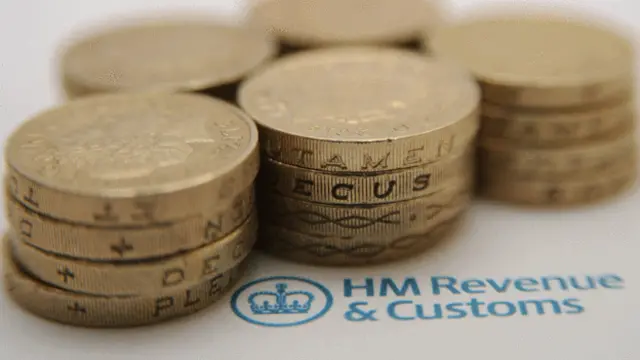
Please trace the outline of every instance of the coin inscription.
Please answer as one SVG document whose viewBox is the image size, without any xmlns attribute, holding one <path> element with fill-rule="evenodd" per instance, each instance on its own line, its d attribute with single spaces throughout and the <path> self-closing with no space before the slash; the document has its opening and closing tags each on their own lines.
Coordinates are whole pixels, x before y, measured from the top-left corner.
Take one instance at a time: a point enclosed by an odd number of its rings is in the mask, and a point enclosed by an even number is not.
<svg viewBox="0 0 640 360">
<path fill-rule="evenodd" d="M 236 283 L 246 269 L 246 261 L 230 270 L 192 286 L 168 289 L 152 295 L 128 297 L 116 297 L 89 295 L 66 291 L 45 284 L 22 272 L 9 252 L 5 250 L 3 261 L 6 287 L 10 296 L 22 307 L 36 315 L 66 324 L 95 327 L 119 327 L 149 324 L 192 313 L 209 305 L 217 300 Z"/>
<path fill-rule="evenodd" d="M 399 162 L 401 167 L 417 166 L 426 162 L 430 151 L 436 158 L 442 158 L 452 154 L 458 142 L 458 138 L 454 133 L 447 137 L 440 139 L 430 150 L 425 144 L 415 146 L 407 149 L 402 153 L 388 151 L 368 152 L 363 152 L 355 159 L 353 155 L 347 156 L 341 152 L 327 153 L 317 153 L 311 149 L 299 148 L 295 147 L 287 149 L 283 147 L 282 141 L 266 139 L 263 146 L 265 154 L 272 159 L 285 158 L 287 162 L 297 166 L 307 167 L 316 162 L 321 170 L 336 171 L 381 171 L 393 168 L 391 162 Z"/>
<path fill-rule="evenodd" d="M 328 172 L 314 171 L 284 164 L 268 159 L 264 159 L 259 177 L 259 189 L 265 191 L 316 203 L 332 204 L 364 204 L 387 203 L 406 200 L 423 196 L 450 186 L 460 179 L 468 177 L 471 172 L 472 164 L 472 158 L 468 153 L 460 157 L 455 157 L 428 165 L 417 166 L 399 171 L 389 171 L 381 173 L 339 175 Z"/>
</svg>

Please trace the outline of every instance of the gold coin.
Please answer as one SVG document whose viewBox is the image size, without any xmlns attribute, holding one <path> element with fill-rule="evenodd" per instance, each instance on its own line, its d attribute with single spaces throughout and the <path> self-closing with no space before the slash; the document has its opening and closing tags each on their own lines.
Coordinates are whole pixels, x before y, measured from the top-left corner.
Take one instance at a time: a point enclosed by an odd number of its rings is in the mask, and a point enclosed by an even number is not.
<svg viewBox="0 0 640 360">
<path fill-rule="evenodd" d="M 203 309 L 219 300 L 233 287 L 242 276 L 245 267 L 244 263 L 215 277 L 186 288 L 172 289 L 153 295 L 130 297 L 114 297 L 90 295 L 67 291 L 43 283 L 23 272 L 12 258 L 9 251 L 5 251 L 3 262 L 6 289 L 10 297 L 22 308 L 40 317 L 65 324 L 86 327 L 131 327 L 152 324 L 191 314 Z"/>
<path fill-rule="evenodd" d="M 471 154 L 465 154 L 464 156 L 447 159 L 439 162 L 396 171 L 379 174 L 353 175 L 342 175 L 305 169 L 283 164 L 267 159 L 263 160 L 259 177 L 258 187 L 261 192 L 271 193 L 315 203 L 328 204 L 345 204 L 356 205 L 389 203 L 417 198 L 430 194 L 449 187 L 457 179 L 467 177 L 473 170 L 473 164 Z"/>
<path fill-rule="evenodd" d="M 562 181 L 548 181 L 532 180 L 514 181 L 510 180 L 504 181 L 491 181 L 481 182 L 478 186 L 478 193 L 485 197 L 517 204 L 547 206 L 570 206 L 590 204 L 611 198 L 618 194 L 620 194 L 634 185 L 637 177 L 637 162 L 633 162 L 623 169 L 608 173 L 594 174 L 590 177 L 578 180 Z"/>
<path fill-rule="evenodd" d="M 199 91 L 240 81 L 249 73 L 273 57 L 277 50 L 274 38 L 268 33 L 254 29 L 194 19 L 190 20 L 167 20 L 160 22 L 147 21 L 141 24 L 123 26 L 102 31 L 86 37 L 65 49 L 61 62 L 62 73 L 70 96 L 81 96 L 89 94 L 111 92 L 168 92 Z"/>
<path fill-rule="evenodd" d="M 312 0 L 308 1 L 290 0 L 266 0 L 258 3 L 251 7 L 249 15 L 250 22 L 277 35 L 284 43 L 296 46 L 315 46 L 358 44 L 402 43 L 419 38 L 422 30 L 426 27 L 437 27 L 442 20 L 442 16 L 439 1 L 411 0 Z"/>
<path fill-rule="evenodd" d="M 8 219 L 17 236 L 23 241 L 39 249 L 68 257 L 111 262 L 155 259 L 190 250 L 218 241 L 238 228 L 250 215 L 254 207 L 254 190 L 250 188 L 235 198 L 230 208 L 220 209 L 212 213 L 199 215 L 182 221 L 155 226 L 115 228 L 95 227 L 61 221 L 32 211 L 10 197 L 6 200 Z"/>
<path fill-rule="evenodd" d="M 87 224 L 115 226 L 146 225 L 173 222 L 227 206 L 235 196 L 252 184 L 258 169 L 257 131 L 255 125 L 238 109 L 221 101 L 194 94 L 144 94 L 128 95 L 114 94 L 80 99 L 40 114 L 22 125 L 9 137 L 6 148 L 8 187 L 13 196 L 33 211 L 59 219 Z"/>
<path fill-rule="evenodd" d="M 370 47 L 341 47 L 309 51 L 289 56 L 273 64 L 246 81 L 239 90 L 239 103 L 259 124 L 262 148 L 267 156 L 283 163 L 310 169 L 322 170 L 329 169 L 334 172 L 364 172 L 400 169 L 426 164 L 446 156 L 461 153 L 475 136 L 479 125 L 478 115 L 479 93 L 477 86 L 467 73 L 454 66 L 405 51 Z"/>
<path fill-rule="evenodd" d="M 591 107 L 576 109 L 551 110 L 539 109 L 519 109 L 486 103 L 482 104 L 482 125 L 480 131 L 481 138 L 509 141 L 520 146 L 551 147 L 559 147 L 596 140 L 604 135 L 607 135 L 623 128 L 627 128 L 636 121 L 636 105 L 627 95 L 621 101 L 619 100 L 605 106 Z"/>
<path fill-rule="evenodd" d="M 260 227 L 260 248 L 277 257 L 307 264 L 335 266 L 355 266 L 385 263 L 414 256 L 432 247 L 453 234 L 462 221 L 463 213 L 457 217 L 434 224 L 431 229 L 422 233 L 406 234 L 400 237 L 392 238 L 387 238 L 382 242 L 373 242 L 364 238 L 353 241 L 312 234 L 307 234 L 268 225 Z"/>
<path fill-rule="evenodd" d="M 128 296 L 150 294 L 182 286 L 189 286 L 212 278 L 233 268 L 248 255 L 256 240 L 257 220 L 254 214 L 244 225 L 223 239 L 195 250 L 152 261 L 137 261 L 125 263 L 95 262 L 58 256 L 35 248 L 20 240 L 13 238 L 13 248 L 16 259 L 30 274 L 44 282 L 53 286 L 82 293 L 117 296 Z"/>
<path fill-rule="evenodd" d="M 335 206 L 315 204 L 300 200 L 271 195 L 262 195 L 261 224 L 269 224 L 299 232 L 344 239 L 346 241 L 361 238 L 376 242 L 385 242 L 388 238 L 401 236 L 406 233 L 418 233 L 426 230 L 432 226 L 434 222 L 438 222 L 462 211 L 469 206 L 473 192 L 469 180 L 465 182 L 458 182 L 449 187 L 420 198 L 396 203 L 372 206 Z"/>
<path fill-rule="evenodd" d="M 538 177 L 558 177 L 569 176 L 573 172 L 596 171 L 608 168 L 619 159 L 635 156 L 637 149 L 635 131 L 629 130 L 622 134 L 618 133 L 613 137 L 582 145 L 563 148 L 545 149 L 523 148 L 515 148 L 496 142 L 482 142 L 478 148 L 479 167 L 481 172 L 506 171 L 513 173 L 520 173 L 523 178 L 527 174 Z"/>
<path fill-rule="evenodd" d="M 490 102 L 507 105 L 530 107 L 560 107 L 579 106 L 614 98 L 627 90 L 632 82 L 633 64 L 633 51 L 629 41 L 611 30 L 585 21 L 569 20 L 565 17 L 539 14 L 527 15 L 514 13 L 475 18 L 460 22 L 437 32 L 431 40 L 431 47 L 436 56 L 463 64 L 474 73 L 482 86 L 484 99 Z"/>
</svg>

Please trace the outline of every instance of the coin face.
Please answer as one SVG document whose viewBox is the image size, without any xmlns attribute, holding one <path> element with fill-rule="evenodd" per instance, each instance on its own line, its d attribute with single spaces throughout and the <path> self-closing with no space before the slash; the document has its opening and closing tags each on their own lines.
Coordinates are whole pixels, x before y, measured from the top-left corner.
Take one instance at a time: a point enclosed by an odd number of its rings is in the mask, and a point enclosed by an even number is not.
<svg viewBox="0 0 640 360">
<path fill-rule="evenodd" d="M 438 56 L 458 61 L 471 70 L 481 82 L 516 87 L 542 89 L 598 85 L 614 80 L 618 81 L 627 78 L 632 67 L 632 50 L 629 44 L 624 38 L 613 32 L 584 22 L 573 21 L 557 16 L 512 15 L 487 16 L 466 21 L 439 31 L 431 40 L 431 48 Z"/>
<path fill-rule="evenodd" d="M 8 140 L 6 154 L 7 163 L 18 172 L 41 185 L 69 193 L 93 196 L 141 196 L 172 192 L 207 183 L 238 168 L 257 147 L 257 130 L 251 121 L 234 107 L 223 102 L 200 95 L 184 94 L 167 94 L 161 95 L 137 94 L 133 95 L 100 95 L 77 100 L 39 115 L 19 127 Z"/>
<path fill-rule="evenodd" d="M 175 21 L 117 28 L 84 39 L 68 48 L 61 59 L 62 71 L 67 82 L 73 87 L 81 88 L 84 92 L 147 91 L 197 91 L 237 81 L 244 77 L 247 73 L 273 56 L 276 51 L 275 43 L 268 33 L 250 29 L 200 21 L 181 22 Z"/>
<path fill-rule="evenodd" d="M 405 51 L 368 47 L 352 47 L 348 48 L 329 48 L 293 55 L 273 64 L 245 82 L 239 92 L 239 103 L 261 126 L 285 133 L 309 138 L 333 141 L 368 142 L 382 142 L 424 134 L 446 128 L 473 114 L 479 102 L 479 91 L 471 76 L 455 66 Z"/>
<path fill-rule="evenodd" d="M 287 43 L 299 45 L 317 45 L 343 43 L 372 43 L 405 41 L 420 35 L 420 31 L 429 25 L 439 22 L 441 15 L 436 1 L 412 0 L 313 0 L 309 1 L 289 0 L 266 0 L 260 2 L 251 9 L 250 20 L 272 31 Z"/>
</svg>

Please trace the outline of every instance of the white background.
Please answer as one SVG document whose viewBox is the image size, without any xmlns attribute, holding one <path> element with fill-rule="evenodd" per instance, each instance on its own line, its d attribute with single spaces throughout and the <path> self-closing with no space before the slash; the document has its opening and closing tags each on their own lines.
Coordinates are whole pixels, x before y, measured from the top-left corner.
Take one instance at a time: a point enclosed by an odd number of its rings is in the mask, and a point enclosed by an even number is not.
<svg viewBox="0 0 640 360">
<path fill-rule="evenodd" d="M 255 258 L 252 278 L 270 275 L 304 275 L 319 281 L 330 287 L 336 297 L 335 310 L 321 320 L 298 328 L 270 329 L 247 324 L 233 315 L 229 309 L 228 299 L 194 316 L 157 326 L 128 330 L 88 330 L 63 326 L 44 321 L 25 313 L 2 294 L 0 298 L 0 359 L 174 359 L 252 359 L 309 360 L 329 358 L 350 359 L 384 359 L 403 357 L 446 359 L 474 358 L 534 360 L 634 360 L 640 358 L 640 199 L 640 194 L 635 190 L 612 202 L 587 209 L 566 211 L 533 211 L 480 202 L 474 203 L 469 221 L 458 238 L 438 251 L 404 263 L 365 269 L 319 269 L 280 262 L 258 254 Z M 585 293 L 582 300 L 588 311 L 579 316 L 524 318 L 403 323 L 389 321 L 365 324 L 344 322 L 341 314 L 347 303 L 340 295 L 343 277 L 386 276 L 421 276 L 426 279 L 433 274 L 446 274 L 461 277 L 488 277 L 598 274 L 614 272 L 626 278 L 626 290 L 617 293 L 601 292 Z M 94 23 L 155 10 L 203 10 L 222 15 L 240 16 L 243 2 L 229 0 L 0 0 L 0 133 L 3 140 L 24 119 L 60 101 L 54 55 L 58 45 L 72 32 Z M 640 7 L 638 0 L 585 0 L 531 1 L 520 0 L 522 4 L 541 4 L 575 6 L 640 32 Z M 487 5 L 491 1 L 452 1 L 449 7 L 454 16 L 463 15 L 469 8 Z"/>
</svg>

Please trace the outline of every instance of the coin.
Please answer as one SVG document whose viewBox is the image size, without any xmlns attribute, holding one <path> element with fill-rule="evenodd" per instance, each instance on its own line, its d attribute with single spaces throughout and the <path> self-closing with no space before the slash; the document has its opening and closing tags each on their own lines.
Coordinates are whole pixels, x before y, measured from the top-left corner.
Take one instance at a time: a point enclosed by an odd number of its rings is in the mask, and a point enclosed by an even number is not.
<svg viewBox="0 0 640 360">
<path fill-rule="evenodd" d="M 525 107 L 562 107 L 579 106 L 604 101 L 626 92 L 632 83 L 633 64 L 633 52 L 630 42 L 623 36 L 610 29 L 566 16 L 547 14 L 529 14 L 513 13 L 479 17 L 467 20 L 439 30 L 430 41 L 431 47 L 437 57 L 458 62 L 471 70 L 481 84 L 484 98 L 492 103 Z"/>
<path fill-rule="evenodd" d="M 212 213 L 199 215 L 179 222 L 147 227 L 130 227 L 118 228 L 89 226 L 61 221 L 32 211 L 10 197 L 6 199 L 8 219 L 17 236 L 23 241 L 39 249 L 68 257 L 102 261 L 110 261 L 115 262 L 137 260 L 151 260 L 193 249 L 218 241 L 238 228 L 250 215 L 254 207 L 254 190 L 250 188 L 238 195 L 229 208 L 219 209 Z"/>
<path fill-rule="evenodd" d="M 545 147 L 560 147 L 588 142 L 618 131 L 622 128 L 629 128 L 636 119 L 636 103 L 630 100 L 628 94 L 622 100 L 618 100 L 605 106 L 589 107 L 577 109 L 555 109 L 551 110 L 539 109 L 524 109 L 512 108 L 486 103 L 482 104 L 482 124 L 479 135 L 481 138 L 511 141 L 514 145 L 540 148 Z"/>
<path fill-rule="evenodd" d="M 534 161 L 540 161 L 540 166 L 523 167 L 493 166 L 489 165 L 498 161 L 490 152 L 482 151 L 479 152 L 480 159 L 479 163 L 483 164 L 477 173 L 478 178 L 482 181 L 505 181 L 509 180 L 520 181 L 540 180 L 545 181 L 569 181 L 578 180 L 591 177 L 595 174 L 600 174 L 627 168 L 638 160 L 638 155 L 635 147 L 630 147 L 628 152 L 621 153 L 615 157 L 590 158 L 588 157 L 572 157 L 570 161 L 566 162 L 562 161 L 556 161 L 552 158 L 539 157 L 539 158 L 532 157 L 532 162 L 523 164 L 532 165 L 536 163 Z"/>
<path fill-rule="evenodd" d="M 637 162 L 632 162 L 625 168 L 614 172 L 593 174 L 591 177 L 578 180 L 564 181 L 497 181 L 481 182 L 478 186 L 478 191 L 482 196 L 496 200 L 518 204 L 529 205 L 558 206 L 570 206 L 590 204 L 608 199 L 627 190 L 635 184 L 637 176 Z"/>
<path fill-rule="evenodd" d="M 118 296 L 129 296 L 151 294 L 181 286 L 189 286 L 212 278 L 233 268 L 248 255 L 256 240 L 257 219 L 254 214 L 245 224 L 224 239 L 192 251 L 157 260 L 122 263 L 99 262 L 68 258 L 42 251 L 14 238 L 12 243 L 16 260 L 33 276 L 53 286 L 81 293 Z"/>
<path fill-rule="evenodd" d="M 452 158 L 435 163 L 419 166 L 403 170 L 378 174 L 373 173 L 364 175 L 342 175 L 305 169 L 280 163 L 267 159 L 262 162 L 258 188 L 261 192 L 275 193 L 287 197 L 304 200 L 315 203 L 328 204 L 376 204 L 389 203 L 417 198 L 428 195 L 451 186 L 456 179 L 466 177 L 473 170 L 471 153 Z"/>
<path fill-rule="evenodd" d="M 20 126 L 8 139 L 6 149 L 8 187 L 12 195 L 30 209 L 57 219 L 93 225 L 123 226 L 161 224 L 180 220 L 204 213 L 209 209 L 227 207 L 234 197 L 253 183 L 258 169 L 257 127 L 240 110 L 222 101 L 195 94 L 139 94 L 100 95 L 77 100 L 43 113 Z"/>
<path fill-rule="evenodd" d="M 132 297 L 114 297 L 90 295 L 66 291 L 41 282 L 25 273 L 12 258 L 9 251 L 5 251 L 3 262 L 6 288 L 10 297 L 22 308 L 40 317 L 65 324 L 87 327 L 128 327 L 152 324 L 191 314 L 214 303 L 226 294 L 242 276 L 245 267 L 244 263 L 228 271 L 192 286 L 167 290 L 157 294 Z"/>
<path fill-rule="evenodd" d="M 267 156 L 279 162 L 309 169 L 324 170 L 329 168 L 333 172 L 363 172 L 400 169 L 426 164 L 447 156 L 461 153 L 474 138 L 478 128 L 479 89 L 470 76 L 464 71 L 454 66 L 405 51 L 370 47 L 340 47 L 315 50 L 286 57 L 257 73 L 242 85 L 239 92 L 239 103 L 259 125 L 262 149 Z"/>
<path fill-rule="evenodd" d="M 498 142 L 481 142 L 478 148 L 478 154 L 481 172 L 491 172 L 497 170 L 506 170 L 512 172 L 528 173 L 543 177 L 564 176 L 575 171 L 585 171 L 602 169 L 608 167 L 618 159 L 630 155 L 635 155 L 637 151 L 635 131 L 628 131 L 597 142 L 570 147 L 549 149 L 523 148 L 514 148 Z"/>
<path fill-rule="evenodd" d="M 432 247 L 452 235 L 462 222 L 463 215 L 436 224 L 428 231 L 413 234 L 407 233 L 400 237 L 394 238 L 387 238 L 382 242 L 373 242 L 364 238 L 354 241 L 346 241 L 340 238 L 333 238 L 325 236 L 303 233 L 267 225 L 260 228 L 260 238 L 259 243 L 261 248 L 277 257 L 297 262 L 308 264 L 331 266 L 355 266 L 386 263 L 416 255 Z"/>
<path fill-rule="evenodd" d="M 442 16 L 439 1 L 411 0 L 312 0 L 303 2 L 296 0 L 270 0 L 261 1 L 250 8 L 249 21 L 276 34 L 286 44 L 302 47 L 352 44 L 402 43 L 419 39 L 422 29 L 439 26 Z"/>
<path fill-rule="evenodd" d="M 275 56 L 277 49 L 274 38 L 268 33 L 247 27 L 228 25 L 201 19 L 177 20 L 144 21 L 139 24 L 112 28 L 87 36 L 65 49 L 60 60 L 63 77 L 70 96 L 74 97 L 107 92 L 168 92 L 199 91 L 240 81 L 249 73 Z"/>
<path fill-rule="evenodd" d="M 269 195 L 261 194 L 261 203 L 264 208 L 261 214 L 261 224 L 268 224 L 295 231 L 343 239 L 349 241 L 356 239 L 367 239 L 373 242 L 383 242 L 391 238 L 401 236 L 406 233 L 418 233 L 430 228 L 434 224 L 461 212 L 468 207 L 473 193 L 469 179 L 464 182 L 457 182 L 449 187 L 420 198 L 396 203 L 372 206 L 337 206 L 317 204 L 275 195 Z"/>
</svg>

